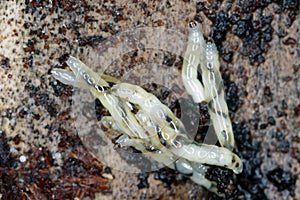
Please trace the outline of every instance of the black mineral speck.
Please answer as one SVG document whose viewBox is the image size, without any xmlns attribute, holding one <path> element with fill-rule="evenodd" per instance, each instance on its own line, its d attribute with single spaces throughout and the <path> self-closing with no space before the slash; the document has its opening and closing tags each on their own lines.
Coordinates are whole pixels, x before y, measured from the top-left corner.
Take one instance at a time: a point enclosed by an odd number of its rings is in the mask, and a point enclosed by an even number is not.
<svg viewBox="0 0 300 200">
<path fill-rule="evenodd" d="M 176 55 L 169 53 L 167 53 L 164 55 L 163 62 L 162 64 L 168 66 L 173 66 L 174 63 L 176 59 Z"/>
<path fill-rule="evenodd" d="M 198 13 L 204 10 L 205 9 L 204 2 L 200 2 L 202 1 L 198 2 L 197 1 L 196 8 L 196 12 Z"/>
<path fill-rule="evenodd" d="M 103 116 L 108 115 L 108 112 L 102 104 L 99 99 L 95 99 L 95 112 L 97 119 L 97 120 L 101 120 Z"/>
<path fill-rule="evenodd" d="M 268 125 L 269 124 L 263 123 L 260 125 L 260 129 L 266 129 Z"/>
<path fill-rule="evenodd" d="M 212 167 L 206 174 L 206 178 L 207 178 L 216 182 L 217 183 L 218 191 L 219 192 L 223 194 L 225 194 L 226 198 L 234 198 L 233 195 L 237 193 L 233 191 L 237 188 L 235 188 L 235 184 L 233 180 L 233 172 L 229 170 L 222 169 L 218 167 Z"/>
<path fill-rule="evenodd" d="M 268 119 L 268 124 L 271 125 L 275 125 L 276 123 L 275 119 L 273 118 L 275 117 L 269 116 Z"/>
<path fill-rule="evenodd" d="M 238 93 L 238 89 L 237 85 L 233 82 L 232 81 L 229 85 L 225 86 L 225 89 L 224 87 L 226 94 L 226 100 L 228 107 L 229 110 L 233 112 L 237 111 L 240 103 Z"/>
<path fill-rule="evenodd" d="M 138 174 L 138 178 L 140 182 L 138 183 L 137 187 L 140 189 L 149 187 L 148 179 L 147 181 L 149 175 L 147 174 L 149 173 L 143 172 L 142 172 Z"/>
<path fill-rule="evenodd" d="M 286 108 L 287 110 L 288 106 L 286 100 L 282 100 L 281 104 L 281 108 L 285 110 Z"/>
<path fill-rule="evenodd" d="M 294 107 L 294 114 L 297 118 L 298 117 L 300 116 L 300 104 L 298 104 L 298 105 Z"/>
<path fill-rule="evenodd" d="M 294 175 L 289 172 L 282 170 L 284 169 L 279 168 L 275 168 L 267 173 L 267 177 L 278 189 L 280 191 L 287 190 L 285 189 L 289 190 L 290 193 L 293 197 L 295 187 L 296 179 Z"/>
<path fill-rule="evenodd" d="M 260 143 L 256 142 L 252 142 L 252 140 L 249 126 L 245 121 L 240 123 L 233 123 L 233 130 L 235 134 L 236 144 L 237 144 L 238 154 L 241 158 L 243 162 L 244 168 L 241 174 L 237 175 L 237 179 L 239 179 L 239 188 L 238 186 L 239 193 L 244 194 L 244 196 L 248 196 L 248 199 L 268 199 L 265 195 L 264 190 L 266 186 L 263 182 L 263 175 L 260 169 L 260 167 L 262 160 L 258 153 L 260 149 Z"/>
<path fill-rule="evenodd" d="M 277 117 L 282 117 L 287 116 L 287 113 L 283 111 L 279 110 L 277 110 Z"/>
<path fill-rule="evenodd" d="M 297 45 L 297 40 L 293 38 L 289 37 L 287 38 L 282 41 L 284 45 Z"/>
<path fill-rule="evenodd" d="M 58 97 L 66 96 L 67 97 L 71 97 L 73 93 L 72 91 L 72 87 L 70 86 L 68 86 L 58 81 L 57 80 L 55 85 L 54 82 L 51 82 L 49 83 L 52 88 L 54 92 L 54 95 Z"/>
<path fill-rule="evenodd" d="M 221 55 L 224 61 L 229 62 L 231 62 L 233 58 L 233 52 L 231 51 L 227 52 L 223 52 L 225 53 L 221 52 Z"/>
<path fill-rule="evenodd" d="M 29 96 L 34 99 L 34 102 L 36 106 L 42 106 L 48 111 L 49 115 L 53 117 L 57 116 L 58 112 L 59 112 L 58 108 L 58 104 L 56 103 L 54 99 L 50 98 L 50 94 L 42 90 L 41 89 L 39 86 L 34 86 L 33 84 L 29 83 L 28 82 L 25 86 L 25 91 L 27 91 L 29 92 Z"/>
<path fill-rule="evenodd" d="M 266 102 L 270 102 L 274 99 L 273 98 L 272 99 L 273 95 L 270 87 L 269 86 L 265 86 L 263 90 L 263 93 L 264 97 L 263 95 L 264 99 L 262 99 Z"/>
<path fill-rule="evenodd" d="M 9 58 L 5 57 L 3 57 L 1 56 L 0 62 L 0 66 L 5 69 L 7 70 L 11 68 L 10 65 L 10 64 L 9 60 L 10 62 Z"/>
<path fill-rule="evenodd" d="M 160 180 L 165 183 L 167 187 L 171 187 L 171 184 L 178 183 L 178 181 L 176 177 L 176 173 L 173 172 L 175 171 L 167 168 L 162 168 L 158 170 L 157 170 L 154 175 L 154 179 L 159 180 Z"/>
<path fill-rule="evenodd" d="M 279 140 L 279 144 L 278 151 L 284 153 L 288 153 L 290 148 L 290 144 L 288 140 L 284 139 L 280 141 Z"/>
<path fill-rule="evenodd" d="M 104 172 L 108 174 L 112 174 L 111 168 L 109 167 L 105 167 L 104 170 Z"/>
<path fill-rule="evenodd" d="M 217 14 L 215 21 L 213 29 L 212 27 L 211 37 L 212 37 L 214 42 L 218 45 L 218 44 L 222 44 L 220 43 L 225 40 L 226 34 L 230 27 L 230 22 L 228 16 L 225 12 L 221 11 Z"/>
</svg>

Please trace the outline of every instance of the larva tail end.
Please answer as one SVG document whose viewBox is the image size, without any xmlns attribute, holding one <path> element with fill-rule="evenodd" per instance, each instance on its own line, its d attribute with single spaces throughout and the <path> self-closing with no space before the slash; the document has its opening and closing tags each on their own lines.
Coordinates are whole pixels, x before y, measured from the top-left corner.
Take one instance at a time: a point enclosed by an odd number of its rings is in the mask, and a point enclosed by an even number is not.
<svg viewBox="0 0 300 200">
<path fill-rule="evenodd" d="M 62 69 L 55 68 L 51 70 L 51 73 L 54 78 L 65 84 L 70 85 L 74 85 L 72 84 L 76 81 L 76 77 L 74 75 L 71 71 L 69 71 Z"/>
</svg>

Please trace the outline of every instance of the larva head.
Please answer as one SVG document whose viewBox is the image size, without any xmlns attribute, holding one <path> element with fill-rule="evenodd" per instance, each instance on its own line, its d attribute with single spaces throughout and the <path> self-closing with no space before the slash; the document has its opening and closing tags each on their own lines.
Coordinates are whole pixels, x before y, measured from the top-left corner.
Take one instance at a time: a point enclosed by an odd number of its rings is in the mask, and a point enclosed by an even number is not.
<svg viewBox="0 0 300 200">
<path fill-rule="evenodd" d="M 200 27 L 196 21 L 190 21 L 188 27 L 189 33 L 191 34 L 196 33 L 200 35 L 202 35 L 202 32 Z"/>
<path fill-rule="evenodd" d="M 197 22 L 193 20 L 191 21 L 190 21 L 188 25 L 190 26 L 188 27 L 192 29 L 198 26 Z"/>
</svg>

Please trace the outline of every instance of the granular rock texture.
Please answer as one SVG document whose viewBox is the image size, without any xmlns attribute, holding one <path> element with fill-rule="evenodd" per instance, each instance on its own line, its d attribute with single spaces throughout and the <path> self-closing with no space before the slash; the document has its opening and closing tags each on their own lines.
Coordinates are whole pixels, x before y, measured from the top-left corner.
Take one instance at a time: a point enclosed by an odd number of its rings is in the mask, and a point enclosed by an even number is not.
<svg viewBox="0 0 300 200">
<path fill-rule="evenodd" d="M 223 199 L 197 185 L 173 170 L 167 169 L 148 159 L 132 148 L 122 149 L 112 143 L 120 134 L 107 131 L 99 125 L 101 117 L 110 115 L 99 101 L 55 80 L 50 73 L 52 68 L 67 68 L 65 61 L 71 55 L 78 58 L 99 73 L 105 73 L 124 81 L 139 85 L 154 94 L 178 116 L 182 118 L 193 138 L 200 142 L 205 141 L 206 132 L 210 129 L 206 106 L 202 104 L 194 105 L 184 91 L 180 77 L 180 72 L 187 39 L 187 23 L 191 20 L 199 21 L 206 39 L 215 41 L 218 48 L 225 91 L 236 140 L 236 153 L 243 159 L 244 171 L 239 176 L 224 168 L 212 167 L 206 174 L 207 178 L 217 182 L 219 191 L 225 194 L 225 199 L 300 199 L 300 81 L 300 21 L 299 0 L 272 0 L 183 1 L 142 1 L 40 0 L 31 0 L 19 1 L 0 1 L 0 166 L 0 199 L 123 199 L 127 198 L 142 199 Z"/>
</svg>

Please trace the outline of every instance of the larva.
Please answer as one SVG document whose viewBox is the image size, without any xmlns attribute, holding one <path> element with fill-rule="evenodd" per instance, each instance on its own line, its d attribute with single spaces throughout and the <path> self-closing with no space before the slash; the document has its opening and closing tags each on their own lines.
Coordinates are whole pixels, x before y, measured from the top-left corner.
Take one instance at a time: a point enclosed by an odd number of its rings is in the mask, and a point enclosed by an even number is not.
<svg viewBox="0 0 300 200">
<path fill-rule="evenodd" d="M 228 110 L 224 95 L 224 91 L 222 85 L 222 78 L 219 70 L 220 66 L 218 52 L 214 43 L 211 42 L 205 43 L 201 30 L 196 22 L 191 22 L 189 28 L 189 39 L 182 69 L 182 80 L 187 91 L 196 103 L 204 102 L 208 103 L 209 111 L 213 125 L 219 141 L 221 145 L 231 150 L 234 148 L 234 138 L 230 119 L 228 115 Z M 200 65 L 201 83 L 197 78 L 198 65 Z"/>
</svg>

